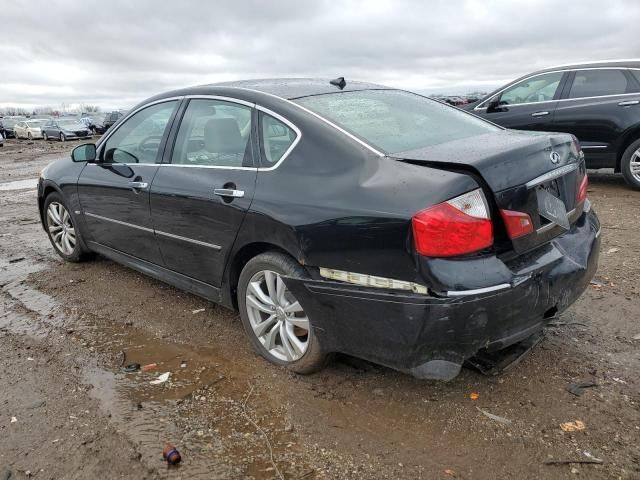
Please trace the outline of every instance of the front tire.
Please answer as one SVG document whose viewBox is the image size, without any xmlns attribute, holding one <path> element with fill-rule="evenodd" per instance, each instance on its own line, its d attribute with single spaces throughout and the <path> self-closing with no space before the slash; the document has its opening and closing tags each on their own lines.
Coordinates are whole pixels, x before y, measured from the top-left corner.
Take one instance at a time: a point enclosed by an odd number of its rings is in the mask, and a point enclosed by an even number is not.
<svg viewBox="0 0 640 480">
<path fill-rule="evenodd" d="M 28 132 L 27 136 L 28 140 L 32 141 L 33 140 L 33 136 L 32 136 L 31 132 Z"/>
<path fill-rule="evenodd" d="M 79 262 L 90 258 L 92 254 L 86 246 L 66 205 L 60 194 L 56 192 L 48 195 L 45 200 L 44 205 L 44 220 L 48 236 L 56 252 L 64 259 L 71 262 Z"/>
<path fill-rule="evenodd" d="M 238 284 L 238 305 L 243 326 L 255 350 L 262 356 L 274 364 L 284 366 L 297 373 L 310 374 L 323 368 L 328 358 L 312 328 L 311 321 L 297 300 L 287 288 L 281 277 L 308 278 L 306 271 L 292 258 L 280 253 L 268 252 L 256 256 L 247 263 L 241 273 Z"/>
<path fill-rule="evenodd" d="M 65 134 L 61 132 L 59 136 L 59 138 L 61 142 L 65 142 L 66 140 L 66 138 Z"/>
<path fill-rule="evenodd" d="M 46 132 L 44 133 L 43 134 L 43 139 L 45 142 L 48 141 L 49 137 L 48 139 L 48 136 Z"/>
<path fill-rule="evenodd" d="M 640 190 L 640 139 L 632 143 L 625 151 L 621 159 L 621 170 L 626 182 L 635 190 Z"/>
</svg>

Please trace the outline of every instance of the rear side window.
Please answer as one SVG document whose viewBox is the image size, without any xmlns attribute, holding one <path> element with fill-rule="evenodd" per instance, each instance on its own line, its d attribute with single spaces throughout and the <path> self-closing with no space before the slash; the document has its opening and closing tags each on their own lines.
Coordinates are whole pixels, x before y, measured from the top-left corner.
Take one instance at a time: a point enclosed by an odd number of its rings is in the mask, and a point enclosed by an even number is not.
<svg viewBox="0 0 640 480">
<path fill-rule="evenodd" d="M 247 106 L 219 100 L 195 99 L 190 101 L 182 120 L 176 139 L 172 156 L 172 163 L 177 164 L 197 166 L 244 167 L 253 167 L 250 142 L 252 109 Z"/>
<path fill-rule="evenodd" d="M 263 163 L 268 167 L 274 166 L 287 152 L 296 140 L 297 136 L 296 132 L 283 122 L 267 114 L 260 112 L 260 119 L 263 155 Z"/>
<path fill-rule="evenodd" d="M 570 91 L 569 98 L 595 97 L 598 96 L 615 95 L 627 93 L 628 85 L 627 78 L 621 70 L 613 69 L 595 69 L 591 70 L 576 71 L 575 76 Z"/>
</svg>

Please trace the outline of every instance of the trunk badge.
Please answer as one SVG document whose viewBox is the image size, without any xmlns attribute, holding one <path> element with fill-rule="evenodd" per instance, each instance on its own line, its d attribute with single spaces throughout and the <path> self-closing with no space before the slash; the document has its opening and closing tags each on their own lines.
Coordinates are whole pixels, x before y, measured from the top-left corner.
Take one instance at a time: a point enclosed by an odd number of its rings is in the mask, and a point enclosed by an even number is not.
<svg viewBox="0 0 640 480">
<path fill-rule="evenodd" d="M 550 154 L 550 159 L 553 164 L 558 164 L 560 160 L 560 155 L 558 152 L 554 151 L 553 150 Z"/>
</svg>

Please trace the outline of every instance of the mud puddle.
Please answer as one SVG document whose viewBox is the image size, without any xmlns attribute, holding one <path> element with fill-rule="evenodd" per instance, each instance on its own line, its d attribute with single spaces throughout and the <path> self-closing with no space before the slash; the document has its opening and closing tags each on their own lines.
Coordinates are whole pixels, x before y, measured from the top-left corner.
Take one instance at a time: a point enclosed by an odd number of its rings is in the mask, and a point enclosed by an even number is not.
<svg viewBox="0 0 640 480">
<path fill-rule="evenodd" d="M 281 474 L 287 478 L 296 478 L 314 471 L 295 449 L 295 439 L 284 423 L 283 409 L 269 407 L 266 416 L 264 406 L 257 404 L 257 396 L 250 398 L 259 383 L 250 370 L 240 365 L 230 371 L 224 364 L 225 360 L 215 348 L 196 347 L 175 342 L 161 335 L 156 336 L 131 324 L 111 321 L 98 313 L 86 312 L 60 304 L 52 297 L 29 285 L 30 276 L 37 276 L 47 265 L 22 260 L 15 263 L 3 262 L 0 266 L 0 282 L 2 294 L 0 305 L 0 329 L 41 339 L 55 335 L 72 343 L 82 359 L 79 375 L 82 382 L 91 387 L 89 392 L 118 429 L 137 445 L 143 463 L 159 467 L 158 474 L 163 477 L 177 474 L 184 478 L 280 478 Z M 179 448 L 184 461 L 176 468 L 164 469 L 161 456 L 162 447 L 170 442 Z M 132 372 L 125 371 L 125 366 L 138 363 L 142 368 Z M 150 383 L 168 372 L 170 379 L 158 384 Z M 284 452 L 271 461 L 273 448 Z"/>
<path fill-rule="evenodd" d="M 37 188 L 38 183 L 38 179 L 28 179 L 24 180 L 20 180 L 8 182 L 0 183 L 0 191 L 4 191 L 27 190 L 25 189 L 34 190 Z"/>
</svg>

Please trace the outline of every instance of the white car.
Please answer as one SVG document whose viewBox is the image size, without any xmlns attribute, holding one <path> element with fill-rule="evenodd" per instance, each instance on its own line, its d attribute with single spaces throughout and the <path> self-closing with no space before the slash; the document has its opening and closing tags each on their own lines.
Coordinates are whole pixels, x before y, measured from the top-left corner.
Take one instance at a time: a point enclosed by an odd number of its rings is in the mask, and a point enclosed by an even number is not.
<svg viewBox="0 0 640 480">
<path fill-rule="evenodd" d="M 37 119 L 33 120 L 29 120 L 18 122 L 14 127 L 14 134 L 17 139 L 24 138 L 31 140 L 34 139 L 43 138 L 42 132 L 41 128 L 46 120 L 40 120 Z"/>
</svg>

